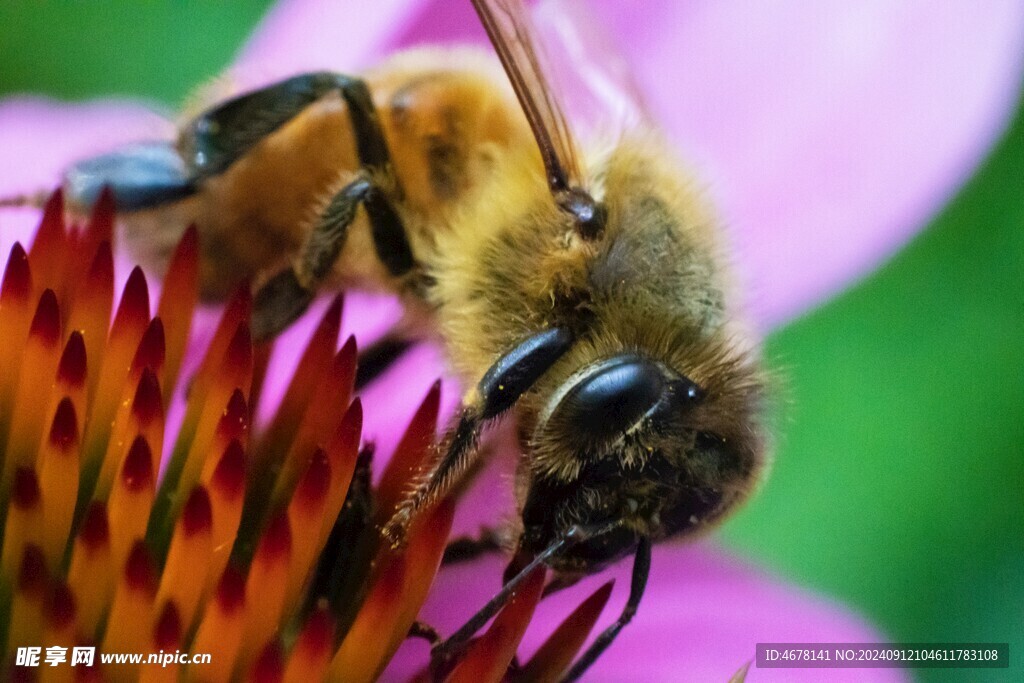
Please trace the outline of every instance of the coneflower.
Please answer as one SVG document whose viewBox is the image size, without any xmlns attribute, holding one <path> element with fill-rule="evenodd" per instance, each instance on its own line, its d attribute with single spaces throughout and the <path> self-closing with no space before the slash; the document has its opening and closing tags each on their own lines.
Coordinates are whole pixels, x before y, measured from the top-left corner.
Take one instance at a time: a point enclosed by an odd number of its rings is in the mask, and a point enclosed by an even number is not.
<svg viewBox="0 0 1024 683">
<path fill-rule="evenodd" d="M 134 269 L 113 309 L 112 203 L 104 197 L 85 227 L 66 226 L 59 192 L 50 199 L 30 251 L 13 245 L 0 288 L 0 516 L 3 532 L 0 559 L 0 606 L 5 670 L 14 678 L 33 673 L 17 653 L 65 651 L 57 668 L 39 670 L 65 679 L 91 670 L 101 678 L 149 680 L 375 680 L 411 630 L 430 634 L 416 619 L 442 558 L 452 521 L 455 501 L 445 499 L 417 519 L 402 552 L 380 542 L 379 531 L 434 444 L 441 385 L 428 392 L 375 486 L 371 488 L 372 446 L 360 446 L 363 407 L 353 393 L 358 349 L 352 337 L 337 349 L 342 307 L 340 297 L 329 306 L 303 354 L 273 417 L 259 430 L 252 425 L 271 348 L 253 346 L 249 333 L 250 295 L 242 289 L 227 304 L 195 375 L 181 377 L 197 295 L 197 235 L 188 230 L 173 255 L 154 315 L 144 272 Z M 458 660 L 439 673 L 424 660 L 421 678 L 482 681 L 504 678 L 542 591 L 544 576 L 538 573 Z M 533 681 L 554 678 L 570 664 L 609 596 L 607 584 L 580 606 L 532 659 L 512 672 Z M 188 382 L 184 416 L 174 435 L 165 434 L 167 406 L 181 381 Z M 102 654 L 165 654 L 162 665 L 101 662 Z M 95 647 L 92 668 L 71 658 L 75 647 Z M 182 655 L 209 655 L 209 661 L 189 663 Z"/>
</svg>

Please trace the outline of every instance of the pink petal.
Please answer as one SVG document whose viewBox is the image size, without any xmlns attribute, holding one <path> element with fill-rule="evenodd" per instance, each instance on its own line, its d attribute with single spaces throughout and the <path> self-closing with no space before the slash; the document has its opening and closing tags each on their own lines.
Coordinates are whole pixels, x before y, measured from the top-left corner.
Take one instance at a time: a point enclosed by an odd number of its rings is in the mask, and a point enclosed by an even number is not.
<svg viewBox="0 0 1024 683">
<path fill-rule="evenodd" d="M 418 13 L 402 30 L 393 33 L 388 43 L 381 47 L 388 51 L 423 44 L 447 44 L 472 43 L 483 46 L 488 45 L 487 36 L 470 2 L 447 2 L 443 0 L 431 0 L 422 3 Z"/>
<path fill-rule="evenodd" d="M 691 546 L 663 545 L 655 550 L 647 592 L 636 616 L 588 675 L 587 681 L 726 681 L 746 662 L 753 659 L 757 642 L 885 642 L 884 637 L 842 606 L 798 589 L 724 554 L 708 543 Z M 452 632 L 497 591 L 503 564 L 499 557 L 447 568 L 438 576 L 420 618 L 446 634 Z M 624 561 L 613 569 L 542 601 L 523 642 L 520 657 L 526 659 L 582 599 L 613 575 L 616 581 L 612 598 L 596 628 L 595 634 L 616 618 L 628 593 L 630 561 Z M 751 666 L 748 681 L 905 681 L 910 677 L 896 669 L 758 669 Z M 428 648 L 420 641 L 406 641 L 384 678 L 403 680 L 428 661 Z"/>
<path fill-rule="evenodd" d="M 436 348 L 420 344 L 405 354 L 379 378 L 361 393 L 364 413 L 363 441 L 375 443 L 377 464 L 375 470 L 379 473 L 392 454 L 412 415 L 433 383 L 443 375 L 444 365 Z M 322 315 L 326 300 L 321 300 L 307 315 L 280 336 L 275 345 L 275 352 L 267 372 L 264 396 L 259 416 L 262 421 L 269 419 L 288 385 L 299 358 Z M 354 334 L 361 349 L 366 347 L 388 330 L 400 318 L 400 308 L 391 297 L 358 293 L 347 293 L 345 299 L 340 341 Z M 443 387 L 441 402 L 442 426 L 454 411 L 460 397 L 456 382 L 446 382 Z"/>
<path fill-rule="evenodd" d="M 50 191 L 59 184 L 61 172 L 70 162 L 106 151 L 126 142 L 147 139 L 169 139 L 173 134 L 173 126 L 166 120 L 140 104 L 121 101 L 97 101 L 81 104 L 70 104 L 39 98 L 21 97 L 0 101 L 0 199 L 20 194 Z M 14 241 L 20 240 L 27 245 L 38 224 L 39 214 L 36 210 L 0 208 L 0 258 L 5 260 Z"/>
<path fill-rule="evenodd" d="M 425 0 L 375 0 L 369 3 L 336 3 L 319 0 L 288 0 L 279 3 L 269 12 L 241 52 L 235 68 L 253 77 L 254 82 L 264 82 L 302 72 L 330 69 L 352 72 L 368 64 L 370 59 L 378 56 L 389 37 L 400 30 L 419 9 Z"/>
<path fill-rule="evenodd" d="M 439 351 L 429 345 L 419 345 L 404 356 L 377 381 L 363 391 L 364 419 L 363 434 L 365 440 L 376 444 L 379 474 L 384 463 L 388 462 L 412 415 L 421 402 L 433 383 L 443 375 L 443 364 Z M 442 430 L 455 410 L 461 397 L 457 382 L 444 382 L 442 388 L 439 423 Z"/>
<path fill-rule="evenodd" d="M 751 3 L 661 1 L 644 3 L 642 14 L 629 4 L 602 0 L 593 5 L 618 38 L 658 119 L 680 147 L 702 162 L 739 250 L 738 260 L 752 287 L 751 302 L 758 322 L 766 329 L 793 317 L 885 259 L 925 223 L 972 170 L 1004 126 L 1018 94 L 1024 45 L 1024 4 L 1013 0 L 932 2 L 915 0 L 895 5 L 887 0 Z"/>
</svg>

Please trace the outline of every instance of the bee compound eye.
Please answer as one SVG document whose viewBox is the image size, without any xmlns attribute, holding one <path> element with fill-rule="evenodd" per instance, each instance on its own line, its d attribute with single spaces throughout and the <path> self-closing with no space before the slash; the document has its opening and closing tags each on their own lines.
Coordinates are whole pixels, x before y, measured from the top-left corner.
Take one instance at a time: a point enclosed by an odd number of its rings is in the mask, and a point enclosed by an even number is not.
<svg viewBox="0 0 1024 683">
<path fill-rule="evenodd" d="M 666 387 L 666 379 L 660 368 L 652 362 L 635 355 L 623 355 L 601 362 L 598 367 L 578 381 L 563 398 L 556 411 L 558 418 L 597 438 L 608 438 L 625 432 L 660 402 Z"/>
</svg>

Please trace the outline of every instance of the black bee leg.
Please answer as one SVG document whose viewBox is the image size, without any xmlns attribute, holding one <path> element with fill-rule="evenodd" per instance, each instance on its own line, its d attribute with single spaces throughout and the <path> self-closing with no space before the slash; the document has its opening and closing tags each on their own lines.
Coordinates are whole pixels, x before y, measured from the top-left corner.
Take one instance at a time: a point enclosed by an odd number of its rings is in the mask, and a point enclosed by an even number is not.
<svg viewBox="0 0 1024 683">
<path fill-rule="evenodd" d="M 333 525 L 324 548 L 314 569 L 307 588 L 301 614 L 308 615 L 324 602 L 330 607 L 332 613 L 340 618 L 340 623 L 349 623 L 351 606 L 346 603 L 345 596 L 357 593 L 367 580 L 367 571 L 359 568 L 360 564 L 352 562 L 352 550 L 361 548 L 363 539 L 370 538 L 369 534 L 373 532 L 374 498 L 371 476 L 374 447 L 370 443 L 359 452 L 351 483 L 343 505 Z"/>
<path fill-rule="evenodd" d="M 378 256 L 391 273 L 397 277 L 411 270 L 414 264 L 411 249 L 401 222 L 388 200 L 368 177 L 361 175 L 337 192 L 322 213 L 303 247 L 297 260 L 289 267 L 276 274 L 259 289 L 254 299 L 253 332 L 255 339 L 261 340 L 273 337 L 295 320 L 306 310 L 314 298 L 318 288 L 330 272 L 345 243 L 348 229 L 355 217 L 358 206 L 363 205 L 370 220 L 371 230 Z"/>
<path fill-rule="evenodd" d="M 272 339 L 303 314 L 315 297 L 316 290 L 302 284 L 293 268 L 288 268 L 279 272 L 264 284 L 257 292 L 254 299 L 252 321 L 252 330 L 256 343 Z"/>
<path fill-rule="evenodd" d="M 518 586 L 539 567 L 571 543 L 570 534 L 558 539 L 542 552 L 536 556 L 515 575 L 505 582 L 500 591 L 458 630 L 448 638 L 434 646 L 431 653 L 432 667 L 443 667 L 460 651 L 474 634 L 485 624 L 513 597 Z"/>
<path fill-rule="evenodd" d="M 326 94 L 336 91 L 345 99 L 352 124 L 359 159 L 365 171 L 335 195 L 321 215 L 295 263 L 269 280 L 257 294 L 254 304 L 254 337 L 262 339 L 274 336 L 304 312 L 340 254 L 358 206 L 363 205 L 369 219 L 376 253 L 392 275 L 401 276 L 411 270 L 415 263 L 405 229 L 386 193 L 372 181 L 371 177 L 387 176 L 390 158 L 381 125 L 368 88 L 361 80 L 328 71 L 298 76 L 229 101 L 199 116 L 182 135 L 185 158 L 199 178 L 220 173 L 260 141 Z"/>
<path fill-rule="evenodd" d="M 314 299 L 318 286 L 330 270 L 344 245 L 348 229 L 355 216 L 358 205 L 363 200 L 370 188 L 370 182 L 364 178 L 359 178 L 346 186 L 332 198 L 309 235 L 300 255 L 293 265 L 276 274 L 257 291 L 253 304 L 253 333 L 256 340 L 263 340 L 273 337 L 300 316 Z"/>
<path fill-rule="evenodd" d="M 274 336 L 305 311 L 340 253 L 358 205 L 363 204 L 370 222 L 377 255 L 393 275 L 403 275 L 415 266 L 411 248 L 403 225 L 385 193 L 369 179 L 389 175 L 390 157 L 379 119 L 366 83 L 359 79 L 331 72 L 317 72 L 300 75 L 240 96 L 219 105 L 198 116 L 182 133 L 179 144 L 184 162 L 193 180 L 197 182 L 223 172 L 261 141 L 327 94 L 337 91 L 346 102 L 360 162 L 365 171 L 336 194 L 321 215 L 295 263 L 269 280 L 257 293 L 254 305 L 253 332 L 258 340 Z"/>
<path fill-rule="evenodd" d="M 190 176 L 172 143 L 160 141 L 131 144 L 109 153 L 79 161 L 70 167 L 64 174 L 63 187 L 68 204 L 73 207 L 92 207 L 105 187 L 112 191 L 117 211 L 132 211 L 150 208 L 182 199 L 194 193 L 198 187 Z"/>
<path fill-rule="evenodd" d="M 542 599 L 576 585 L 583 577 L 581 576 L 556 575 L 545 586 L 542 595 Z"/>
<path fill-rule="evenodd" d="M 501 535 L 494 528 L 482 528 L 479 536 L 475 538 L 466 536 L 455 539 L 449 542 L 445 549 L 441 562 L 442 566 L 472 561 L 484 555 L 503 551 L 504 547 L 501 541 Z"/>
<path fill-rule="evenodd" d="M 497 360 L 480 381 L 469 403 L 463 408 L 455 428 L 450 431 L 442 447 L 443 456 L 433 467 L 427 476 L 401 505 L 382 532 L 396 548 L 404 543 L 405 532 L 416 511 L 438 499 L 456 482 L 472 463 L 480 431 L 484 423 L 504 413 L 568 350 L 572 342 L 572 334 L 565 328 L 552 328 L 532 335 Z"/>
<path fill-rule="evenodd" d="M 427 641 L 432 647 L 441 642 L 442 638 L 436 629 L 425 622 L 418 621 L 414 621 L 409 630 L 406 638 L 418 638 Z"/>
<path fill-rule="evenodd" d="M 327 94 L 337 91 L 346 102 L 361 165 L 374 171 L 386 170 L 389 160 L 387 146 L 368 86 L 361 79 L 330 72 L 316 72 L 297 76 L 223 102 L 200 115 L 182 130 L 177 143 L 158 141 L 132 144 L 110 153 L 86 159 L 75 164 L 65 173 L 64 186 L 67 201 L 73 206 L 92 206 L 104 187 L 111 187 L 118 211 L 131 211 L 154 207 L 182 199 L 196 192 L 201 182 L 224 171 L 261 141 Z"/>
<path fill-rule="evenodd" d="M 200 180 L 221 173 L 261 141 L 298 115 L 309 106 L 329 93 L 338 92 L 346 102 L 357 144 L 358 155 L 362 164 L 370 169 L 382 169 L 388 164 L 389 156 L 379 119 L 366 83 L 360 79 L 332 72 L 317 72 L 299 75 L 258 90 L 241 95 L 222 103 L 198 116 L 182 132 L 179 143 L 184 161 L 195 177 Z"/>
<path fill-rule="evenodd" d="M 36 192 L 13 195 L 0 198 L 0 208 L 20 208 L 24 207 L 40 209 L 44 207 L 51 193 L 50 190 L 41 190 Z"/>
<path fill-rule="evenodd" d="M 398 334 L 388 333 L 359 352 L 358 363 L 355 381 L 355 389 L 361 390 L 386 371 L 411 348 L 414 342 Z"/>
<path fill-rule="evenodd" d="M 432 648 L 432 666 L 442 667 L 453 658 L 483 625 L 487 623 L 514 595 L 519 585 L 539 567 L 545 564 L 554 556 L 576 544 L 608 532 L 617 527 L 617 522 L 598 526 L 574 526 L 545 549 L 519 568 L 515 574 L 507 578 L 500 591 L 459 629 L 447 639 Z"/>
<path fill-rule="evenodd" d="M 644 592 L 649 575 L 651 560 L 651 539 L 642 537 L 637 548 L 634 560 L 631 583 L 630 594 L 622 612 L 617 620 L 603 632 L 599 636 L 573 665 L 562 680 L 565 683 L 579 679 L 593 663 L 610 645 L 619 633 L 632 619 L 636 612 Z"/>
</svg>

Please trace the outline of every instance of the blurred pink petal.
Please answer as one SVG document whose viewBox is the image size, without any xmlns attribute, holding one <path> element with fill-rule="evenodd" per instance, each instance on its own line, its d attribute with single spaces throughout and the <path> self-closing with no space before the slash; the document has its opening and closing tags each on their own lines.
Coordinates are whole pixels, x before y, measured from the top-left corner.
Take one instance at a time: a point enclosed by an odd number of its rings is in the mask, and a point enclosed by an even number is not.
<svg viewBox="0 0 1024 683">
<path fill-rule="evenodd" d="M 682 149 L 693 152 L 704 167 L 738 248 L 738 260 L 751 286 L 751 307 L 765 330 L 802 312 L 878 264 L 915 233 L 969 175 L 1004 126 L 1018 95 L 1024 51 L 1024 3 L 1014 0 L 932 2 L 917 0 L 894 4 L 888 0 L 750 3 L 703 1 L 645 3 L 641 13 L 627 3 L 602 0 L 594 5 L 622 46 L 656 115 Z"/>
<path fill-rule="evenodd" d="M 585 678 L 589 681 L 726 681 L 746 662 L 753 659 L 757 642 L 879 642 L 880 634 L 841 606 L 799 590 L 738 561 L 705 544 L 691 546 L 665 545 L 656 549 L 646 596 L 635 618 Z M 493 559 L 443 569 L 436 580 L 420 618 L 449 634 L 496 592 L 502 568 L 501 560 Z M 587 595 L 612 576 L 616 581 L 613 595 L 594 632 L 607 626 L 619 613 L 628 591 L 630 563 L 624 562 L 613 570 L 543 600 L 523 641 L 519 656 L 526 660 L 563 618 Z M 758 669 L 752 666 L 747 681 L 858 681 L 873 682 L 910 680 L 904 672 L 894 669 Z M 423 642 L 409 640 L 402 646 L 385 675 L 386 680 L 403 680 L 420 667 L 429 653 Z"/>
<path fill-rule="evenodd" d="M 59 182 L 61 171 L 72 161 L 109 150 L 121 144 L 142 139 L 167 139 L 173 135 L 173 127 L 166 119 L 139 103 L 113 100 L 71 104 L 41 98 L 19 97 L 0 101 L 0 198 L 54 188 Z M 27 244 L 38 224 L 39 213 L 34 210 L 16 210 L 0 208 L 0 258 L 5 260 L 14 241 L 20 240 Z"/>
<path fill-rule="evenodd" d="M 390 36 L 399 31 L 426 4 L 426 0 L 375 0 L 369 3 L 324 2 L 320 0 L 289 0 L 277 4 L 266 16 L 241 52 L 235 68 L 252 77 L 255 82 L 264 82 L 302 72 L 329 69 L 353 71 L 371 64 L 370 60 L 380 55 Z"/>
</svg>

